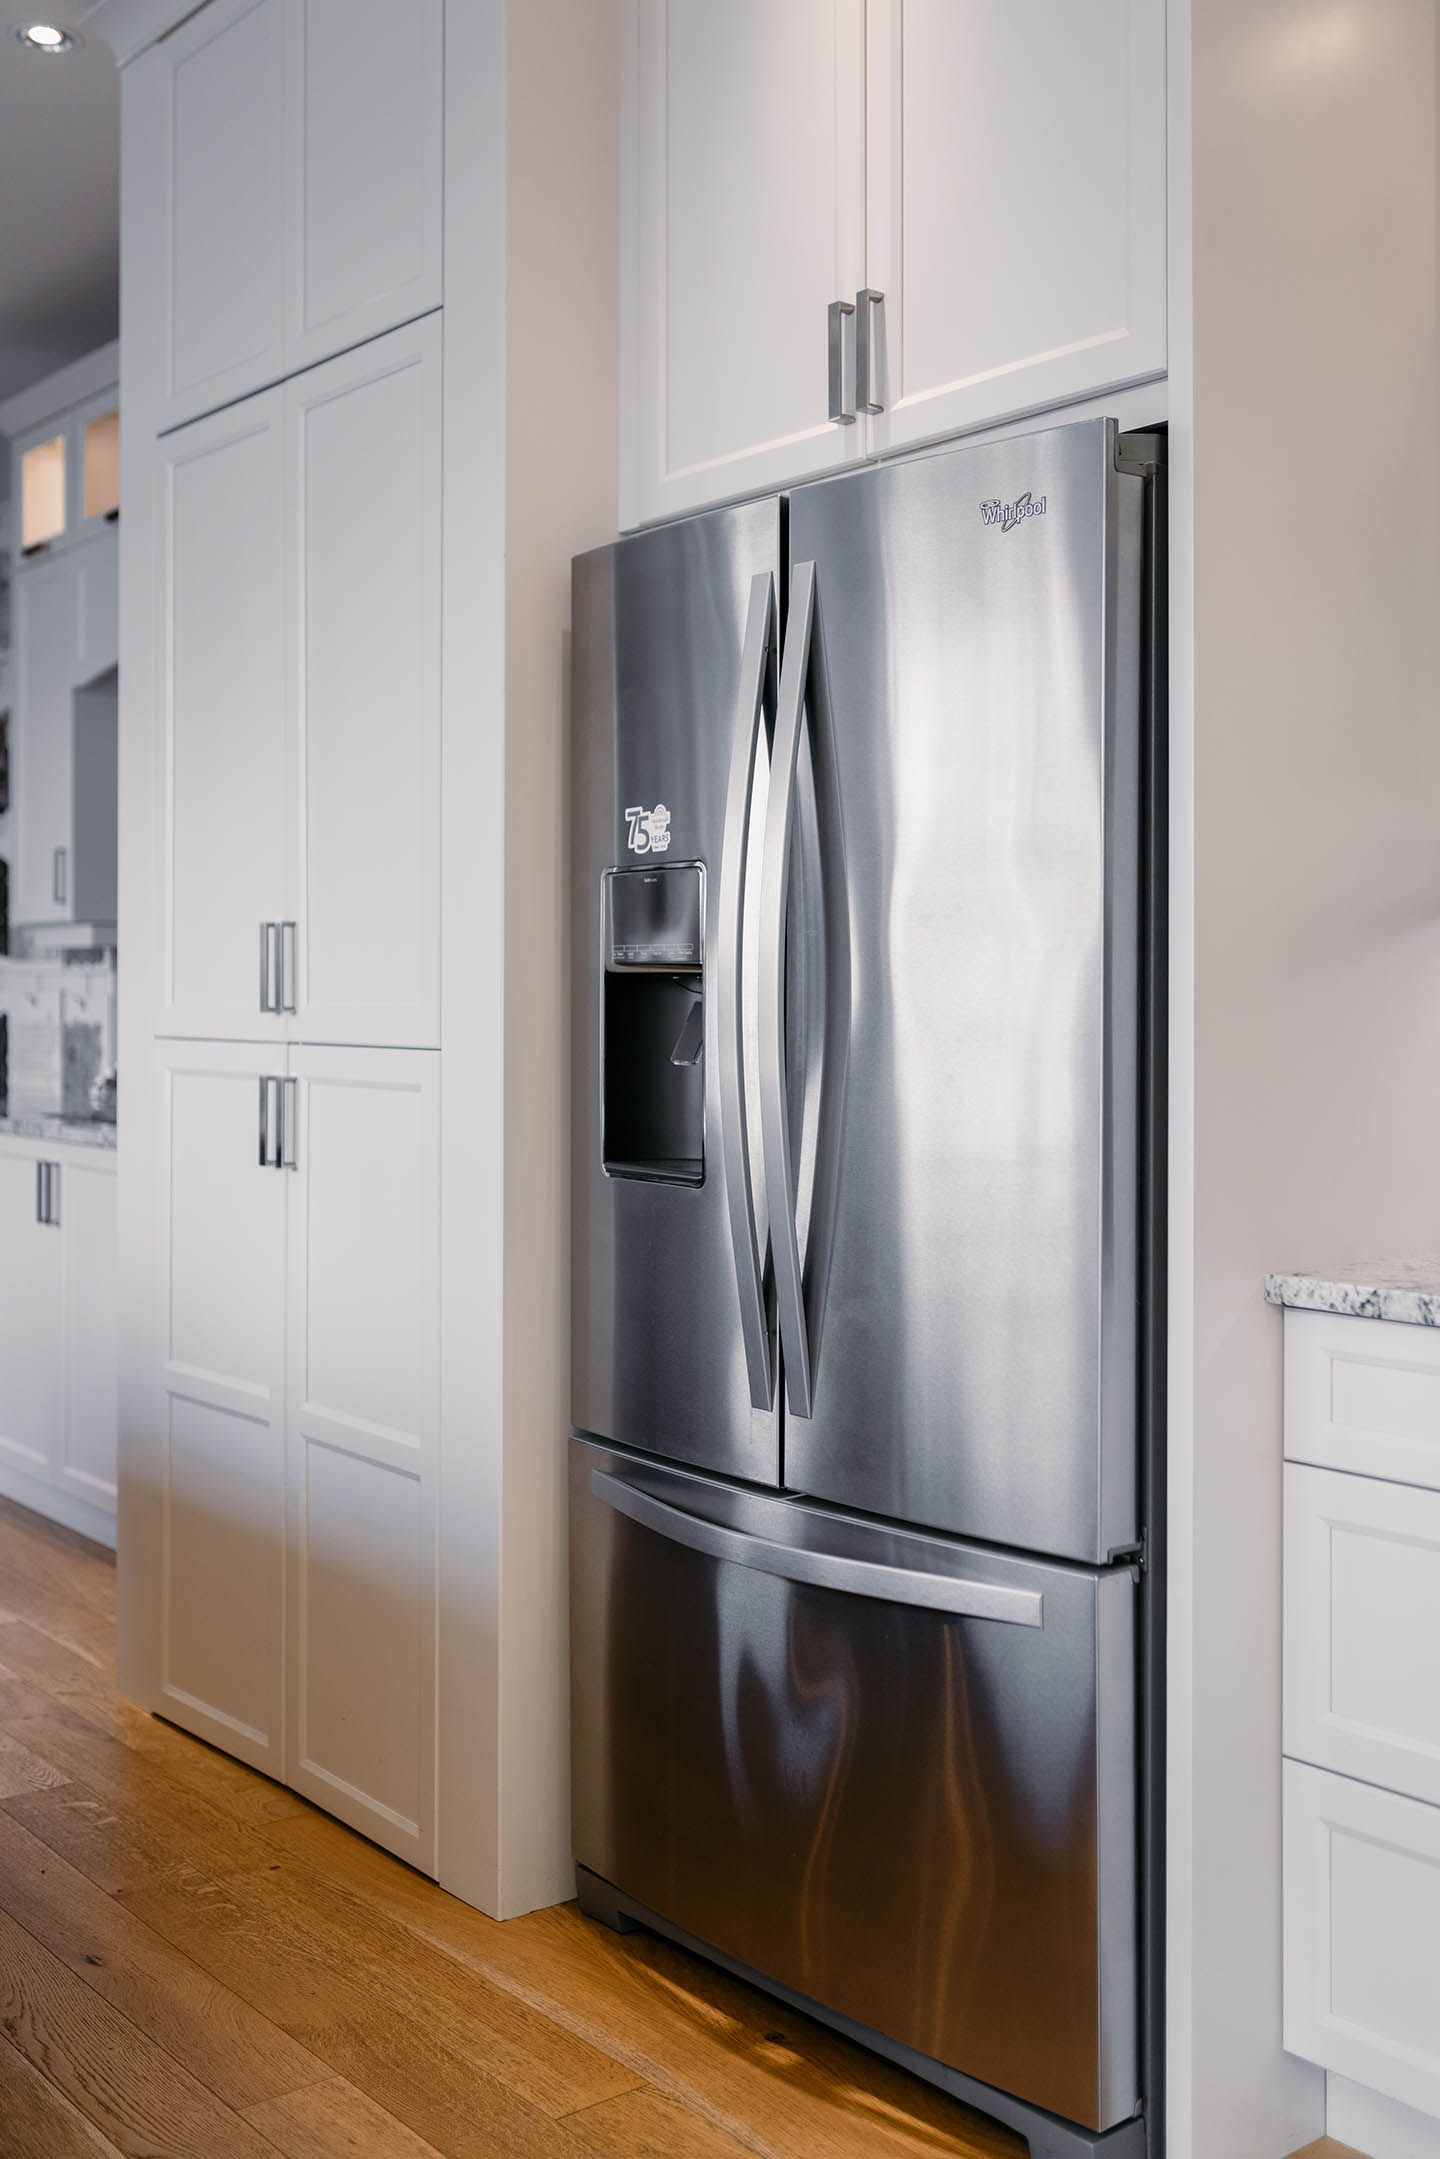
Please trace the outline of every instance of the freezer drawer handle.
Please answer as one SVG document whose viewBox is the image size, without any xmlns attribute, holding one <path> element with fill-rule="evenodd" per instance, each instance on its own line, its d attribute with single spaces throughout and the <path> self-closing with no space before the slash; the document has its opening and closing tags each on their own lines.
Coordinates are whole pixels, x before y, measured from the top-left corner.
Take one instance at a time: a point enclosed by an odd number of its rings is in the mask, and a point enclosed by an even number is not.
<svg viewBox="0 0 1440 2159">
<path fill-rule="evenodd" d="M 990 1583 L 916 1571 L 806 1547 L 791 1546 L 711 1521 L 656 1497 L 611 1472 L 596 1468 L 589 1473 L 592 1494 L 642 1527 L 710 1558 L 754 1568 L 803 1585 L 873 1597 L 880 1601 L 1035 1628 L 1044 1627 L 1044 1595 Z"/>
<path fill-rule="evenodd" d="M 751 582 L 726 803 L 714 951 L 715 995 L 719 1019 L 712 1033 L 717 1046 L 721 1120 L 721 1156 L 737 1282 L 751 1404 L 765 1412 L 773 1406 L 774 1377 L 764 1283 L 764 1253 L 759 1242 L 752 1186 L 745 1075 L 745 1035 L 741 954 L 757 746 L 764 721 L 767 687 L 773 691 L 773 575 L 758 571 Z"/>
</svg>

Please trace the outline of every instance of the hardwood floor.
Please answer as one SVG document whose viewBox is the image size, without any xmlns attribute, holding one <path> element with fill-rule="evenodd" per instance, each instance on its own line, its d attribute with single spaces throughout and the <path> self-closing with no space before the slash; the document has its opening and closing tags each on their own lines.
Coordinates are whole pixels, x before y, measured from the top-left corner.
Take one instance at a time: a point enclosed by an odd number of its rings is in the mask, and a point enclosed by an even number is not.
<svg viewBox="0 0 1440 2159">
<path fill-rule="evenodd" d="M 1022 2159 L 1021 2141 L 714 1969 L 643 1933 L 616 1937 L 565 1906 L 497 1925 L 268 1780 L 117 1699 L 113 1687 L 114 1568 L 105 1553 L 0 1501 L 0 2159 L 473 2159 L 900 2159 Z"/>
</svg>

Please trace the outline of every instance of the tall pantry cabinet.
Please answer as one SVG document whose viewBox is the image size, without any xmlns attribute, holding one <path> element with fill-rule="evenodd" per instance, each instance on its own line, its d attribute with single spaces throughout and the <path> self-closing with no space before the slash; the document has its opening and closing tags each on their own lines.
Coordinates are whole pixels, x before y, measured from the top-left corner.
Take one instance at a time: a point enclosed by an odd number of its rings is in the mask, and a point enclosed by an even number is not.
<svg viewBox="0 0 1440 2159">
<path fill-rule="evenodd" d="M 557 1296 L 563 1221 L 541 1204 L 562 1144 L 559 789 L 536 790 L 526 762 L 557 757 L 569 555 L 614 531 L 615 374 L 568 343 L 521 333 L 527 318 L 580 298 L 603 334 L 615 241 L 614 100 L 592 92 L 619 64 L 610 0 L 411 0 L 214 0 L 158 24 L 154 0 L 102 0 L 97 19 L 123 64 L 122 929 L 128 949 L 121 1054 L 132 1143 L 122 1175 L 121 1679 L 131 1696 L 293 1788 L 498 1915 L 568 1894 L 563 1691 L 562 1344 Z M 552 95 L 512 102 L 511 84 L 544 66 Z M 507 1070 L 504 1044 L 529 1039 L 529 1077 Z"/>
</svg>

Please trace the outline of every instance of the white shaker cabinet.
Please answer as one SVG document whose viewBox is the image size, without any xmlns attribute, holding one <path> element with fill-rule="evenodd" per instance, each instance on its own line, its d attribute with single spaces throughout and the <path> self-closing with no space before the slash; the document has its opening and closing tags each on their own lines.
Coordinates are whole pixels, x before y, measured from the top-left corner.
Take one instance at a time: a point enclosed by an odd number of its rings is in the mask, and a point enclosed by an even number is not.
<svg viewBox="0 0 1440 2159">
<path fill-rule="evenodd" d="M 434 1048 L 439 1042 L 440 484 L 440 339 L 438 318 L 428 317 L 161 439 L 160 612 L 163 799 L 159 878 L 163 967 L 158 1032 Z"/>
<path fill-rule="evenodd" d="M 71 797 L 72 771 L 71 708 L 78 644 L 77 582 L 69 553 L 26 566 L 16 576 L 12 591 L 15 656 L 14 788 L 24 815 L 17 819 L 18 854 L 11 917 L 23 926 L 63 923 L 71 919 L 69 889 L 72 866 Z"/>
<path fill-rule="evenodd" d="M 0 1393 L 0 1464 L 27 1477 L 49 1482 L 62 1406 L 63 1342 L 63 1287 L 61 1235 L 47 1218 L 38 1150 L 7 1145 L 0 1149 Z"/>
<path fill-rule="evenodd" d="M 621 522 L 628 527 L 819 474 L 849 462 L 1135 385 L 1165 372 L 1165 0 L 742 0 L 717 8 L 692 0 L 625 0 L 629 47 L 623 91 Z M 827 373 L 833 306 L 839 305 L 837 373 Z"/>
<path fill-rule="evenodd" d="M 212 0 L 133 63 L 127 85 L 127 126 L 141 150 L 126 169 L 131 192 L 127 283 L 145 309 L 160 427 L 179 425 L 436 305 L 440 301 L 442 0 L 410 0 L 401 19 L 380 0 Z"/>
<path fill-rule="evenodd" d="M 152 1708 L 276 1778 L 283 1774 L 285 1258 L 287 1176 L 272 1166 L 284 1093 L 284 1052 L 233 1042 L 158 1045 L 153 1295 L 155 1397 L 146 1433 L 147 1471 L 158 1504 L 147 1530 L 152 1548 L 130 1556 L 155 1579 Z"/>
<path fill-rule="evenodd" d="M 634 525 L 842 466 L 865 452 L 865 428 L 854 417 L 854 315 L 839 323 L 843 349 L 834 383 L 828 365 L 828 309 L 853 297 L 864 278 L 864 0 L 729 0 L 720 8 L 685 0 L 627 0 L 622 117 L 622 525 Z M 831 390 L 850 420 L 831 418 Z"/>
<path fill-rule="evenodd" d="M 439 1044 L 439 858 L 441 587 L 441 359 L 439 318 L 426 318 L 301 376 L 286 387 L 288 441 L 286 582 L 295 752 L 291 773 L 297 853 L 292 872 L 295 961 L 290 1034 L 308 1041 L 431 1046 Z"/>
<path fill-rule="evenodd" d="M 408 0 L 400 12 L 385 0 L 284 0 L 288 43 L 285 372 L 289 373 L 436 307 L 441 301 L 443 0 Z"/>
<path fill-rule="evenodd" d="M 434 1053 L 298 1048 L 291 1052 L 294 1173 L 288 1177 L 288 1434 L 290 1513 L 289 1780 L 297 1790 L 413 1863 L 429 1869 L 434 1856 L 436 1462 L 439 1372 L 439 1061 Z"/>
<path fill-rule="evenodd" d="M 57 1484 L 81 1500 L 112 1513 L 116 1504 L 118 1255 L 117 1250 L 117 1176 L 113 1155 L 76 1148 L 59 1164 L 54 1208 L 61 1233 L 63 1278 L 64 1404 L 54 1474 Z"/>
<path fill-rule="evenodd" d="M 106 1535 L 116 1500 L 117 1348 L 116 1158 L 110 1149 L 0 1136 L 0 1482 L 10 1494 L 91 1534 Z"/>
<path fill-rule="evenodd" d="M 12 596 L 15 653 L 14 782 L 18 816 L 16 878 L 11 901 L 12 920 L 25 926 L 114 922 L 116 914 L 117 600 L 117 547 L 114 532 L 101 534 L 48 559 L 27 565 L 16 575 Z"/>
<path fill-rule="evenodd" d="M 160 439 L 156 459 L 158 650 L 165 655 L 156 683 L 162 766 L 161 842 L 157 884 L 161 981 L 157 1026 L 163 1033 L 279 1039 L 284 1016 L 261 1005 L 274 1003 L 275 954 L 261 925 L 287 917 L 292 846 L 287 774 L 293 759 L 285 648 L 286 582 L 282 558 L 285 435 L 283 393 L 276 389 Z"/>
<path fill-rule="evenodd" d="M 295 1788 L 417 1865 L 434 1865 L 436 1445 L 438 1417 L 439 1061 L 434 1053 L 172 1042 L 157 1045 L 159 1203 L 153 1220 L 157 1399 L 142 1443 L 159 1507 L 148 1511 L 132 1566 L 159 1569 L 148 1603 L 145 1698 L 165 1715 Z"/>
<path fill-rule="evenodd" d="M 867 283 L 876 291 L 873 447 L 882 452 L 1136 383 L 1165 369 L 1165 37 L 1162 0 L 868 0 Z"/>
</svg>

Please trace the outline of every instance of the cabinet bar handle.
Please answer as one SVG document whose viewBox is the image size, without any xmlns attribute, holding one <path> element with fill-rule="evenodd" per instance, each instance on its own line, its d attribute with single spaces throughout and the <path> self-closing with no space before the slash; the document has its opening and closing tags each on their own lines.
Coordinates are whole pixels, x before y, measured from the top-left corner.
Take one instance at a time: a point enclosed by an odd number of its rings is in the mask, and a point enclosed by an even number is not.
<svg viewBox="0 0 1440 2159">
<path fill-rule="evenodd" d="M 847 396 L 847 376 L 853 376 L 853 339 L 846 335 L 846 320 L 855 316 L 854 303 L 839 300 L 830 303 L 827 313 L 828 339 L 829 419 L 840 424 L 853 424 L 856 418 L 852 384 Z M 847 368 L 847 357 L 852 364 Z"/>
<path fill-rule="evenodd" d="M 281 1083 L 280 1120 L 281 1139 L 277 1166 L 294 1171 L 298 1166 L 296 1156 L 296 1128 L 298 1081 L 295 1076 L 287 1076 Z"/>
<path fill-rule="evenodd" d="M 57 904 L 65 904 L 67 896 L 67 848 L 60 846 L 53 849 L 52 864 L 52 899 Z"/>
<path fill-rule="evenodd" d="M 259 1097 L 258 1164 L 263 1169 L 282 1168 L 281 1101 L 281 1081 L 276 1074 L 260 1074 L 258 1083 Z"/>
<path fill-rule="evenodd" d="M 884 411 L 883 403 L 875 394 L 880 387 L 879 311 L 884 299 L 883 291 L 863 287 L 856 295 L 856 402 L 858 410 L 872 415 Z"/>
<path fill-rule="evenodd" d="M 45 1203 L 46 1163 L 42 1160 L 37 1160 L 35 1165 L 36 1173 L 36 1223 L 43 1225 L 46 1220 Z"/>
<path fill-rule="evenodd" d="M 297 1011 L 296 996 L 296 946 L 297 926 L 295 921 L 289 920 L 278 924 L 278 983 L 276 1010 L 283 1013 L 293 1014 Z"/>
<path fill-rule="evenodd" d="M 60 1226 L 61 1220 L 60 1193 L 61 1183 L 59 1163 L 47 1163 L 47 1220 L 50 1226 Z"/>
</svg>

